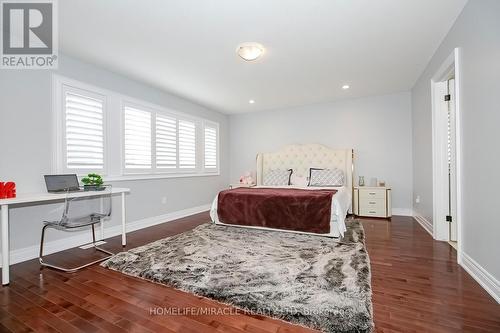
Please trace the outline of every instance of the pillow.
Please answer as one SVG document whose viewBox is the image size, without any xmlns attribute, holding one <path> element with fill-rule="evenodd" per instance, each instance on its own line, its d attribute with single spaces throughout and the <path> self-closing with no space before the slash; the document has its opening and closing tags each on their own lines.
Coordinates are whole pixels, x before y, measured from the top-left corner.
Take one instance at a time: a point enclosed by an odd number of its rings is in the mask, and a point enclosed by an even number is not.
<svg viewBox="0 0 500 333">
<path fill-rule="evenodd" d="M 303 177 L 299 176 L 296 174 L 292 173 L 291 177 L 290 182 L 291 185 L 295 185 L 297 186 L 304 187 L 308 186 L 308 181 L 307 177 Z"/>
<path fill-rule="evenodd" d="M 344 186 L 344 172 L 341 170 L 336 168 L 332 169 L 326 169 L 310 168 L 309 173 L 309 182 L 308 186 Z"/>
<path fill-rule="evenodd" d="M 277 169 L 273 170 L 269 170 L 264 176 L 263 185 L 274 186 L 283 186 L 290 185 L 290 181 L 291 175 L 294 171 L 292 169 L 284 170 Z"/>
</svg>

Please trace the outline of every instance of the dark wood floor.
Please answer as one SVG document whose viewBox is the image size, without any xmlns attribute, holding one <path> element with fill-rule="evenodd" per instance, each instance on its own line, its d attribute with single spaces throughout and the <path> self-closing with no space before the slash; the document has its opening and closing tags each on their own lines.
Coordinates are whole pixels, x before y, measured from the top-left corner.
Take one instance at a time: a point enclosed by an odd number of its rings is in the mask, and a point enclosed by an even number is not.
<svg viewBox="0 0 500 333">
<path fill-rule="evenodd" d="M 191 315 L 160 315 L 164 308 L 203 309 L 227 313 L 231 308 L 202 298 L 105 269 L 97 265 L 73 274 L 66 274 L 47 269 L 40 270 L 37 260 L 33 260 L 12 266 L 11 285 L 0 288 L 0 332 L 56 331 L 61 332 L 122 332 L 126 331 L 143 332 L 282 332 L 313 332 L 307 329 L 265 317 L 231 313 L 220 315 L 201 314 Z M 457 265 L 455 251 L 446 243 L 434 241 L 413 219 L 405 217 L 393 217 L 392 221 L 364 219 L 363 223 L 367 236 L 367 246 L 371 261 L 374 315 L 377 332 L 500 332 L 500 306 L 462 269 Z M 176 221 L 134 232 L 129 234 L 127 248 L 132 248 L 160 238 L 187 230 L 208 220 L 208 213 L 203 213 Z M 94 253 L 90 250 L 73 249 L 46 258 L 59 263 L 74 264 Z M 121 249 L 119 236 L 109 240 L 105 247 L 117 251 Z"/>
</svg>

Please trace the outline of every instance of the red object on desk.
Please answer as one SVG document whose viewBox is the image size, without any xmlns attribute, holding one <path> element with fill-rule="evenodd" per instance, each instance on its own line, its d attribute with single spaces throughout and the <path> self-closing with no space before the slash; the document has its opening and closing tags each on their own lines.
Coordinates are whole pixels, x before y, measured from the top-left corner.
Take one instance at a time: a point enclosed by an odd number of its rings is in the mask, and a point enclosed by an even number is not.
<svg viewBox="0 0 500 333">
<path fill-rule="evenodd" d="M 0 199 L 11 198 L 15 198 L 16 196 L 16 184 L 13 182 L 0 182 Z"/>
</svg>

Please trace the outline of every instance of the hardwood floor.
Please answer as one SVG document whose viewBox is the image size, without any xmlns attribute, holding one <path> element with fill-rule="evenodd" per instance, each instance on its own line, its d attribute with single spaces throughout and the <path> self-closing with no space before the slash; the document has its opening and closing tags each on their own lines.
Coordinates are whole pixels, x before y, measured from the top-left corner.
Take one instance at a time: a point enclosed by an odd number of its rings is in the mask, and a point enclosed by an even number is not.
<svg viewBox="0 0 500 333">
<path fill-rule="evenodd" d="M 40 270 L 37 259 L 12 266 L 11 285 L 0 288 L 0 332 L 28 332 L 32 331 L 65 332 L 190 332 L 282 332 L 314 332 L 308 329 L 265 317 L 230 313 L 232 308 L 212 301 L 105 269 L 96 265 L 73 274 L 67 274 L 48 269 Z M 462 269 L 456 263 L 456 253 L 448 243 L 434 241 L 412 218 L 395 216 L 392 221 L 364 219 L 363 223 L 367 236 L 367 246 L 371 261 L 374 316 L 376 332 L 500 332 L 500 306 Z M 176 221 L 130 233 L 127 248 L 131 248 L 190 229 L 208 220 L 208 213 L 202 213 Z M 47 260 L 71 265 L 80 263 L 94 255 L 93 250 L 74 249 L 48 256 Z M 104 247 L 114 251 L 121 251 L 120 237 L 113 237 Z M 180 308 L 191 313 L 180 315 L 164 314 L 165 308 Z M 211 309 L 217 313 L 192 313 L 200 309 Z"/>
</svg>

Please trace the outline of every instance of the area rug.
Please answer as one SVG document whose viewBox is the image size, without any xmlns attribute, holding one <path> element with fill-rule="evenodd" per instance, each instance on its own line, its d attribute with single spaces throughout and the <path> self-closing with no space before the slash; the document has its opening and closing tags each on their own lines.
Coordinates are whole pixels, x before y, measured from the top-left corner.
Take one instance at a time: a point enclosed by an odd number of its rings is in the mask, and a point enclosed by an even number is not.
<svg viewBox="0 0 500 333">
<path fill-rule="evenodd" d="M 216 225 L 211 223 L 204 224 L 184 233 L 162 239 L 114 256 L 100 265 L 133 276 L 148 280 L 229 304 L 251 313 L 265 315 L 326 332 L 371 332 L 373 328 L 369 258 L 364 243 L 364 229 L 357 220 L 350 220 L 347 225 L 348 230 L 342 242 L 326 237 Z"/>
</svg>

